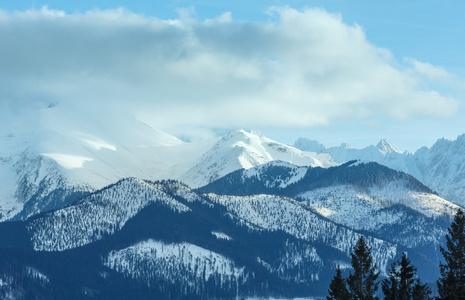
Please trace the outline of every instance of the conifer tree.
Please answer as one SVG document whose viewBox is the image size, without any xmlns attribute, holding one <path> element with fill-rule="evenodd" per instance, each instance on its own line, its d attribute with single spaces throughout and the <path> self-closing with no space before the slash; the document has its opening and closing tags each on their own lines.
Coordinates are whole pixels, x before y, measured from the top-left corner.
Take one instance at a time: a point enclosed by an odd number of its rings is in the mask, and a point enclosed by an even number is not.
<svg viewBox="0 0 465 300">
<path fill-rule="evenodd" d="M 346 283 L 345 279 L 342 276 L 341 271 L 339 266 L 338 265 L 335 277 L 332 280 L 330 284 L 328 292 L 329 292 L 329 296 L 327 296 L 327 300 L 347 300 L 351 299 L 350 296 L 348 289 L 347 291 Z"/>
<path fill-rule="evenodd" d="M 402 255 L 401 261 L 398 263 L 400 267 L 399 274 L 399 299 L 404 300 L 411 299 L 412 293 L 412 289 L 415 281 L 416 269 L 411 263 L 407 256 L 405 252 Z"/>
<path fill-rule="evenodd" d="M 417 272 L 416 268 L 412 265 L 405 252 L 404 252 L 400 261 L 392 264 L 389 274 L 389 278 L 382 281 L 382 289 L 386 300 L 413 300 L 411 299 L 425 300 L 430 299 L 431 289 L 426 284 L 422 284 L 416 273 Z"/>
<path fill-rule="evenodd" d="M 388 279 L 384 279 L 382 282 L 382 290 L 385 297 L 385 300 L 397 300 L 398 298 L 398 285 L 396 264 L 394 263 L 393 263 L 389 272 L 389 276 Z"/>
<path fill-rule="evenodd" d="M 440 299 L 465 299 L 465 217 L 463 212 L 460 208 L 456 214 L 453 222 L 448 230 L 448 234 L 446 236 L 446 249 L 440 246 L 440 250 L 444 258 L 446 264 L 440 263 L 440 277 L 437 282 Z"/>
<path fill-rule="evenodd" d="M 374 266 L 372 262 L 371 249 L 366 244 L 365 240 L 362 236 L 358 241 L 351 256 L 352 260 L 352 266 L 354 270 L 354 273 L 351 272 L 348 277 L 347 282 L 352 299 L 368 300 L 377 299 L 379 298 L 375 296 L 379 283 L 376 281 L 380 273 L 376 271 L 376 266 Z"/>
<path fill-rule="evenodd" d="M 424 284 L 423 285 L 418 277 L 415 281 L 415 285 L 413 286 L 412 295 L 413 293 L 412 300 L 417 300 L 432 299 L 434 299 L 429 296 L 432 292 L 430 288 L 428 287 L 426 283 Z"/>
</svg>

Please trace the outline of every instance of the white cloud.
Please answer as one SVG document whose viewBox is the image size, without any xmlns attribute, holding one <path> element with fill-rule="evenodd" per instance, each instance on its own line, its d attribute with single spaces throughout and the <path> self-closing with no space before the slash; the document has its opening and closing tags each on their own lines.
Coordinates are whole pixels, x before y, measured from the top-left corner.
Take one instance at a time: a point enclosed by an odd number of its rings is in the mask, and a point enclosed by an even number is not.
<svg viewBox="0 0 465 300">
<path fill-rule="evenodd" d="M 428 63 L 418 61 L 418 60 L 410 58 L 406 59 L 406 61 L 412 65 L 415 71 L 424 76 L 432 80 L 444 79 L 450 77 L 451 75 L 443 68 L 434 66 Z"/>
<path fill-rule="evenodd" d="M 396 61 L 388 50 L 379 48 L 368 41 L 361 26 L 344 24 L 341 16 L 330 14 L 320 9 L 295 10 L 290 8 L 270 8 L 269 13 L 273 20 L 267 23 L 234 21 L 229 12 L 214 19 L 201 21 L 192 18 L 193 9 L 183 10 L 178 20 L 162 20 L 135 14 L 122 8 L 102 11 L 97 10 L 69 15 L 45 7 L 40 10 L 10 13 L 0 11 L 0 101 L 17 103 L 8 106 L 28 106 L 32 104 L 56 102 L 60 105 L 72 105 L 77 108 L 118 110 L 137 114 L 146 122 L 159 129 L 194 128 L 190 132 L 205 132 L 205 128 L 250 127 L 305 127 L 324 124 L 343 119 L 360 119 L 377 116 L 403 120 L 420 117 L 450 117 L 457 113 L 460 101 L 451 94 L 443 95 L 438 87 L 449 75 L 446 70 L 411 59 L 404 65 Z"/>
</svg>

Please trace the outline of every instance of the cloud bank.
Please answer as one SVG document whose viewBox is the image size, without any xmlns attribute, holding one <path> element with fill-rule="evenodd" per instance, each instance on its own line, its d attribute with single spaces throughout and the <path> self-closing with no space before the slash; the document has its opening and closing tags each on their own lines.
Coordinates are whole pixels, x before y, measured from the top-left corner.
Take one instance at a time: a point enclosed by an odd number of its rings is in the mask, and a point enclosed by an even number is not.
<svg viewBox="0 0 465 300">
<path fill-rule="evenodd" d="M 451 76 L 446 70 L 412 59 L 398 62 L 389 51 L 375 46 L 368 41 L 361 26 L 344 24 L 341 15 L 331 14 L 321 9 L 308 9 L 300 11 L 285 7 L 269 9 L 270 21 L 264 23 L 235 21 L 229 12 L 214 19 L 201 21 L 191 17 L 188 11 L 181 11 L 178 19 L 164 20 L 135 14 L 124 9 L 109 10 L 70 14 L 45 8 L 38 10 L 9 13 L 0 11 L 0 103 L 11 110 L 48 105 L 67 105 L 80 109 L 109 111 L 108 113 L 132 113 L 154 127 L 176 134 L 200 135 L 203 129 L 241 127 L 307 127 L 329 124 L 334 121 L 382 117 L 397 120 L 428 117 L 450 117 L 457 113 L 461 102 L 450 88 L 443 89 L 445 78 Z"/>
</svg>

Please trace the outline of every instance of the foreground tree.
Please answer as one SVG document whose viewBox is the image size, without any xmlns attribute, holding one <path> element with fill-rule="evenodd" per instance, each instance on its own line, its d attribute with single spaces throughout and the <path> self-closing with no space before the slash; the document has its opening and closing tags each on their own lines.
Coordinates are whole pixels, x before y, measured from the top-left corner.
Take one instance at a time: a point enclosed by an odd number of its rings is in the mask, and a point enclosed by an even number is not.
<svg viewBox="0 0 465 300">
<path fill-rule="evenodd" d="M 398 293 L 399 286 L 398 277 L 398 273 L 395 262 L 393 263 L 389 272 L 389 276 L 388 279 L 384 279 L 382 282 L 382 290 L 385 297 L 385 300 L 397 300 L 399 291 Z"/>
<path fill-rule="evenodd" d="M 382 289 L 386 300 L 413 300 L 411 299 L 426 300 L 430 299 L 431 289 L 426 284 L 422 284 L 416 273 L 417 272 L 416 268 L 412 265 L 405 252 L 404 252 L 400 261 L 392 264 L 389 274 L 389 278 L 382 281 Z"/>
<path fill-rule="evenodd" d="M 415 281 L 415 286 L 414 284 L 412 295 L 413 293 L 412 300 L 416 300 L 433 299 L 430 295 L 432 292 L 430 288 L 428 287 L 426 283 L 424 284 L 423 285 L 418 277 Z"/>
<path fill-rule="evenodd" d="M 448 230 L 448 234 L 446 236 L 446 246 L 447 250 L 440 246 L 440 250 L 444 258 L 445 264 L 440 263 L 440 273 L 441 277 L 437 280 L 438 291 L 441 299 L 465 299 L 465 217 L 463 212 L 460 208 L 457 212 L 453 222 Z"/>
<path fill-rule="evenodd" d="M 371 249 L 366 244 L 365 240 L 362 236 L 358 241 L 351 256 L 352 260 L 352 266 L 354 270 L 354 273 L 351 272 L 348 277 L 347 282 L 352 299 L 361 299 L 365 300 L 378 299 L 375 295 L 379 283 L 376 281 L 380 273 L 376 271 L 376 266 L 373 265 L 371 253 Z"/>
<path fill-rule="evenodd" d="M 345 280 L 342 276 L 341 271 L 339 266 L 338 265 L 335 277 L 332 280 L 330 284 L 328 292 L 330 296 L 327 296 L 327 300 L 347 300 L 351 299 L 349 292 L 347 289 Z"/>
</svg>

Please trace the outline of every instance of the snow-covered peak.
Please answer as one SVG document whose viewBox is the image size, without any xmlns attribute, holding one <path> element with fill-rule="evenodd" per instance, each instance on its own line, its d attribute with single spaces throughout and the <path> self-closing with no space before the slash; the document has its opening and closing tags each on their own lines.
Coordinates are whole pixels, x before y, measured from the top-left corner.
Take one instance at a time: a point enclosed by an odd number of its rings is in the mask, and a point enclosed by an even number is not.
<svg viewBox="0 0 465 300">
<path fill-rule="evenodd" d="M 170 162 L 173 151 L 170 147 L 182 147 L 184 143 L 176 137 L 155 129 L 142 122 L 132 115 L 115 115 L 93 111 L 71 111 L 67 108 L 58 105 L 34 110 L 25 116 L 19 114 L 18 118 L 22 120 L 21 126 L 5 126 L 4 130 L 11 131 L 5 136 L 0 136 L 0 157 L 4 156 L 4 160 L 13 159 L 26 151 L 31 155 L 42 159 L 55 162 L 60 172 L 71 182 L 93 186 L 95 188 L 100 188 L 122 178 L 132 176 L 152 179 L 153 169 L 158 166 L 159 171 Z M 0 165 L 0 173 L 3 171 Z"/>
<path fill-rule="evenodd" d="M 261 135 L 243 130 L 238 130 L 229 133 L 218 141 L 210 150 L 205 153 L 197 164 L 183 175 L 179 178 L 193 187 L 199 187 L 205 185 L 238 169 L 248 169 L 269 162 L 279 160 L 291 163 L 298 166 L 313 166 L 328 167 L 336 165 L 330 155 L 302 151 L 293 147 L 276 142 Z"/>
<path fill-rule="evenodd" d="M 393 144 L 386 139 L 381 139 L 377 145 L 376 147 L 384 154 L 391 153 L 395 152 L 396 153 L 402 154 L 403 152 Z"/>
</svg>

